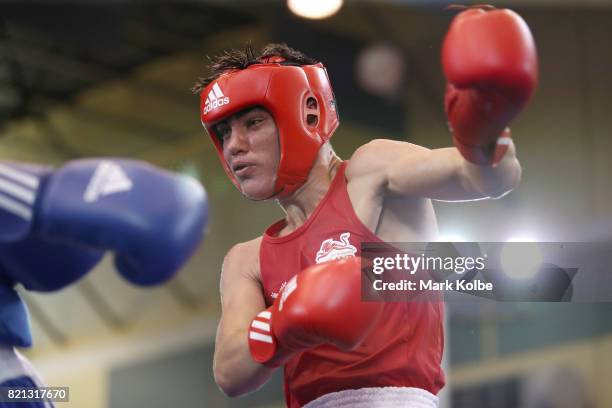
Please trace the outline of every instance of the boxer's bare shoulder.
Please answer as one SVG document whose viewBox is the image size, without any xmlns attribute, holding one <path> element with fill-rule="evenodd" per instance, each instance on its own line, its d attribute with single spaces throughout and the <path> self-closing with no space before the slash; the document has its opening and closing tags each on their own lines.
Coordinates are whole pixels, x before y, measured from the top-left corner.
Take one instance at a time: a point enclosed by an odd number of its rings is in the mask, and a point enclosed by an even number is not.
<svg viewBox="0 0 612 408">
<path fill-rule="evenodd" d="M 239 299 L 247 294 L 249 298 L 254 299 L 254 303 L 263 304 L 263 294 L 260 277 L 259 256 L 259 249 L 262 238 L 261 236 L 251 240 L 241 243 L 235 245 L 229 250 L 224 259 L 221 276 L 221 295 L 222 305 L 224 309 L 229 306 L 228 302 L 231 302 L 233 298 Z"/>
<path fill-rule="evenodd" d="M 386 139 L 375 139 L 365 144 L 356 150 L 352 156 L 346 171 L 348 181 L 358 184 L 366 184 L 370 188 L 376 186 L 379 194 L 392 191 L 392 184 L 396 178 L 406 178 L 414 171 L 418 164 L 431 157 L 431 150 L 418 145 L 406 142 Z"/>
<path fill-rule="evenodd" d="M 230 268 L 234 266 L 239 266 L 240 274 L 259 281 L 259 250 L 262 237 L 260 236 L 254 239 L 234 245 L 225 256 L 223 269 Z"/>
<path fill-rule="evenodd" d="M 437 233 L 437 225 L 431 202 L 426 196 L 422 196 L 417 188 L 409 188 L 407 179 L 415 178 L 424 161 L 429 155 L 430 150 L 411 143 L 382 139 L 378 139 L 365 144 L 355 151 L 346 169 L 347 187 L 350 199 L 356 214 L 367 227 L 382 239 L 390 241 L 428 240 Z M 398 190 L 397 185 L 402 185 L 404 189 Z"/>
</svg>

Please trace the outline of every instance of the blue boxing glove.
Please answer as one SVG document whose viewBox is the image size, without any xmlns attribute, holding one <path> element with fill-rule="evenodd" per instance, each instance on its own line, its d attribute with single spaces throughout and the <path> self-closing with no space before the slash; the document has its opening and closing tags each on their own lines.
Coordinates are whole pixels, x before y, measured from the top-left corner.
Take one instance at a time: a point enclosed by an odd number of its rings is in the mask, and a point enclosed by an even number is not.
<svg viewBox="0 0 612 408">
<path fill-rule="evenodd" d="M 50 167 L 14 162 L 0 162 L 0 283 L 10 289 L 17 283 L 21 283 L 26 289 L 40 291 L 51 291 L 58 290 L 78 280 L 93 268 L 103 256 L 104 251 L 91 248 L 81 244 L 75 245 L 47 239 L 32 234 L 33 213 L 35 201 L 41 190 L 42 182 L 53 172 Z"/>
<path fill-rule="evenodd" d="M 15 162 L 0 161 L 0 244 L 20 241 L 30 235 L 32 227 L 33 211 L 34 204 L 41 187 L 41 183 L 52 171 L 51 167 Z"/>
<path fill-rule="evenodd" d="M 16 242 L 0 243 L 0 265 L 4 266 L 4 280 L 10 285 L 20 282 L 26 289 L 30 290 L 46 292 L 59 290 L 75 282 L 95 267 L 104 255 L 104 251 L 82 245 L 76 245 L 60 242 L 33 235 Z"/>
<path fill-rule="evenodd" d="M 70 162 L 58 170 L 40 177 L 33 206 L 29 207 L 31 213 L 29 234 L 48 240 L 69 245 L 83 245 L 100 250 L 112 250 L 116 252 L 115 263 L 118 270 L 130 282 L 140 285 L 154 285 L 169 279 L 187 260 L 200 242 L 207 219 L 207 205 L 205 192 L 199 183 L 190 178 L 165 171 L 139 161 L 115 159 L 89 159 Z M 22 220 L 26 221 L 28 217 L 22 216 Z"/>
<path fill-rule="evenodd" d="M 0 346 L 21 347 L 30 347 L 32 344 L 32 336 L 30 328 L 29 317 L 27 309 L 25 304 L 15 290 L 0 283 Z M 0 264 L 0 277 L 2 274 L 2 267 Z"/>
</svg>

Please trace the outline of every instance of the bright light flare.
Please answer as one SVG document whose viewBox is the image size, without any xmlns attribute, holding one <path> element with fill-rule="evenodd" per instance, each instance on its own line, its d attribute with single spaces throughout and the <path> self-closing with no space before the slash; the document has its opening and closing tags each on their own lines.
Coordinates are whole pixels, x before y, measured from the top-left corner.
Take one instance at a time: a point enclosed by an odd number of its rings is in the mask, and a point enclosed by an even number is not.
<svg viewBox="0 0 612 408">
<path fill-rule="evenodd" d="M 322 19 L 327 18 L 335 14 L 343 6 L 343 0 L 288 0 L 287 3 L 288 8 L 295 14 L 301 17 L 312 19 Z"/>
<path fill-rule="evenodd" d="M 507 239 L 506 242 L 528 242 L 532 243 L 537 242 L 539 241 L 532 236 L 530 235 L 516 235 L 518 236 L 513 236 Z"/>
<path fill-rule="evenodd" d="M 523 279 L 529 279 L 536 275 L 543 260 L 542 253 L 538 243 L 532 240 L 528 241 L 523 238 L 519 241 L 509 240 L 502 249 L 501 256 L 501 263 L 505 273 L 512 278 Z"/>
<path fill-rule="evenodd" d="M 438 237 L 436 241 L 439 242 L 467 242 L 467 239 L 463 236 L 459 234 L 453 233 L 441 233 Z"/>
<path fill-rule="evenodd" d="M 402 84 L 406 69 L 406 64 L 400 49 L 391 44 L 383 42 L 370 44 L 360 51 L 356 61 L 355 68 L 356 78 L 359 84 L 367 91 L 375 95 L 391 98 L 400 94 L 402 90 Z"/>
</svg>

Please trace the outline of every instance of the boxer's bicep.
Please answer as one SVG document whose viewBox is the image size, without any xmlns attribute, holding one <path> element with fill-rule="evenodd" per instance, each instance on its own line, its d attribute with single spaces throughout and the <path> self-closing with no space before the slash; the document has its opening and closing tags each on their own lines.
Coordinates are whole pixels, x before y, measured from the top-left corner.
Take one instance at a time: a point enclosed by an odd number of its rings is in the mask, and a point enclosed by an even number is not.
<svg viewBox="0 0 612 408">
<path fill-rule="evenodd" d="M 481 191 L 475 188 L 463 170 L 465 161 L 455 148 L 430 149 L 406 142 L 382 139 L 371 142 L 363 146 L 354 154 L 356 174 L 364 174 L 374 171 L 383 187 L 381 193 L 396 196 L 421 197 L 439 200 L 453 201 L 470 200 L 485 198 Z"/>
<path fill-rule="evenodd" d="M 215 380 L 223 392 L 229 396 L 237 396 L 256 390 L 269 379 L 274 370 L 270 368 L 255 362 L 250 355 L 247 334 L 252 319 L 255 315 L 266 307 L 258 271 L 258 252 L 259 244 L 258 239 L 244 244 L 239 244 L 232 248 L 226 257 L 223 265 L 220 285 L 222 313 L 217 332 L 213 365 Z"/>
<path fill-rule="evenodd" d="M 220 326 L 224 331 L 231 332 L 238 330 L 246 330 L 252 319 L 257 313 L 266 307 L 261 284 L 258 279 L 255 261 L 249 254 L 250 251 L 241 244 L 232 248 L 225 257 L 222 269 L 220 287 L 220 293 L 222 312 Z"/>
</svg>

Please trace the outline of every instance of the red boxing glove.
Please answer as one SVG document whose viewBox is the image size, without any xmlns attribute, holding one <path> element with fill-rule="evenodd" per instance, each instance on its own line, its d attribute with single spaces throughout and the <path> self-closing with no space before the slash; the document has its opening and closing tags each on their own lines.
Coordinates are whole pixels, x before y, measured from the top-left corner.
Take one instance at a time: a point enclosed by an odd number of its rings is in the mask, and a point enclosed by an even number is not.
<svg viewBox="0 0 612 408">
<path fill-rule="evenodd" d="M 445 107 L 455 146 L 467 160 L 479 164 L 493 164 L 501 160 L 507 149 L 509 133 L 506 128 L 528 102 L 537 84 L 538 66 L 535 44 L 528 26 L 519 15 L 510 10 L 504 9 L 487 11 L 477 8 L 470 8 L 455 17 L 445 38 L 442 51 L 442 60 L 443 70 L 448 82 L 445 100 Z"/>
<path fill-rule="evenodd" d="M 296 353 L 324 344 L 331 344 L 349 352 L 359 346 L 376 323 L 381 314 L 383 306 L 382 302 L 365 302 L 361 300 L 361 266 L 360 258 L 352 257 L 309 267 L 292 278 L 279 295 L 272 306 L 258 314 L 252 322 L 249 331 L 249 344 L 251 355 L 255 361 L 274 367 L 282 365 Z"/>
</svg>

